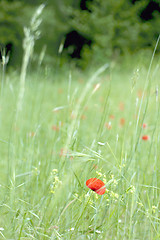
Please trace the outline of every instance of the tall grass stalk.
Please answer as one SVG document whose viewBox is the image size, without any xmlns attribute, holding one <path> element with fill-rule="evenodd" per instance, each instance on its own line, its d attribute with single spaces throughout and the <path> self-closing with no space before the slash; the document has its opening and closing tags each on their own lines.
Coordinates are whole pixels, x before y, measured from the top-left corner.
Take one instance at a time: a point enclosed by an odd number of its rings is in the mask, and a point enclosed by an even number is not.
<svg viewBox="0 0 160 240">
<path fill-rule="evenodd" d="M 20 111 L 22 110 L 22 106 L 23 98 L 25 90 L 25 85 L 27 69 L 28 65 L 33 53 L 35 42 L 40 36 L 40 34 L 39 27 L 42 21 L 42 20 L 40 17 L 45 6 L 43 3 L 42 5 L 40 5 L 33 16 L 31 20 L 30 25 L 27 29 L 27 27 L 24 27 L 24 33 L 23 48 L 24 52 L 23 57 L 21 70 L 20 77 L 20 84 L 18 100 L 17 105 L 17 117 L 19 112 Z"/>
</svg>

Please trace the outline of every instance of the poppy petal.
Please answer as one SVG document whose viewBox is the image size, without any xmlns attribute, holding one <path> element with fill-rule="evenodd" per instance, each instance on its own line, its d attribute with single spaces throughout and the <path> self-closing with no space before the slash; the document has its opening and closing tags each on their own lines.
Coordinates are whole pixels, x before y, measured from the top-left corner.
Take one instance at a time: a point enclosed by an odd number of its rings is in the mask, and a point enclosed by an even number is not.
<svg viewBox="0 0 160 240">
<path fill-rule="evenodd" d="M 146 141 L 149 140 L 149 136 L 147 135 L 143 135 L 142 138 L 142 140 Z"/>
<path fill-rule="evenodd" d="M 86 181 L 86 186 L 97 193 L 97 194 L 102 195 L 105 193 L 106 187 L 105 189 L 105 184 L 99 179 L 95 178 L 91 178 Z"/>
</svg>

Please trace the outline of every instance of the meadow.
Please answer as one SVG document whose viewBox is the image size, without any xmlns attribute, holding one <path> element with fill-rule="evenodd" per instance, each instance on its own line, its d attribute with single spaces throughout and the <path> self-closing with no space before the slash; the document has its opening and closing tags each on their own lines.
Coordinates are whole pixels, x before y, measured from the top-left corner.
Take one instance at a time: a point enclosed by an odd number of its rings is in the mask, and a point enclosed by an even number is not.
<svg viewBox="0 0 160 240">
<path fill-rule="evenodd" d="M 24 96 L 20 103 L 22 108 L 17 107 L 20 101 L 18 97 L 20 89 L 18 73 L 14 70 L 2 77 L 4 81 L 3 88 L 1 83 L 0 119 L 0 239 L 50 239 L 97 240 L 160 239 L 160 214 L 159 210 L 160 188 L 160 157 L 159 92 L 160 61 L 158 57 L 152 61 L 150 54 L 146 64 L 142 57 L 132 62 L 132 58 L 124 64 L 115 62 L 109 63 L 99 68 L 90 69 L 90 71 L 68 70 L 61 72 L 57 68 L 56 72 L 39 69 L 33 73 L 28 71 L 25 86 Z M 106 191 L 104 195 L 100 196 L 86 186 L 87 179 L 97 177 L 105 183 Z"/>
</svg>

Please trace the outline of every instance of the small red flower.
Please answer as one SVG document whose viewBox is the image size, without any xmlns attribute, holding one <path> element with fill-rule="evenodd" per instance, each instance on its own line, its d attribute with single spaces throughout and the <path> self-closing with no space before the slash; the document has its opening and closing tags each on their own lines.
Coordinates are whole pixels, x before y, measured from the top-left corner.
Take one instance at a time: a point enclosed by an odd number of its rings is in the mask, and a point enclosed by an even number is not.
<svg viewBox="0 0 160 240">
<path fill-rule="evenodd" d="M 61 149 L 59 155 L 62 156 L 66 156 L 67 154 L 67 150 L 66 150 L 62 148 Z"/>
<path fill-rule="evenodd" d="M 116 117 L 114 115 L 110 115 L 109 117 L 110 119 L 114 119 Z"/>
<path fill-rule="evenodd" d="M 125 123 L 125 120 L 126 119 L 122 118 L 120 120 L 120 124 L 122 127 Z"/>
<path fill-rule="evenodd" d="M 105 193 L 106 187 L 105 189 L 105 184 L 99 179 L 95 178 L 91 178 L 86 181 L 86 186 L 97 193 L 97 194 L 102 195 Z"/>
<path fill-rule="evenodd" d="M 55 125 L 52 125 L 52 130 L 57 131 L 59 131 L 59 127 Z"/>
<path fill-rule="evenodd" d="M 110 130 L 112 127 L 111 122 L 107 123 L 106 121 L 105 126 L 106 128 Z"/>
<path fill-rule="evenodd" d="M 144 129 L 147 128 L 147 124 L 145 123 L 144 122 L 142 126 Z"/>
<path fill-rule="evenodd" d="M 149 136 L 147 135 L 143 135 L 142 138 L 142 140 L 146 141 L 149 140 Z"/>
</svg>

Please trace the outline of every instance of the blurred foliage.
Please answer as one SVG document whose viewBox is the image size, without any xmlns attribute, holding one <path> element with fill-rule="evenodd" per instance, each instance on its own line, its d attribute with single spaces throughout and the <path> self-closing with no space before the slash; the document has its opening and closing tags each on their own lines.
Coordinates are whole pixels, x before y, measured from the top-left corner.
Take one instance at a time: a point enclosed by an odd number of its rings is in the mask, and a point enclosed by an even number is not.
<svg viewBox="0 0 160 240">
<path fill-rule="evenodd" d="M 88 7 L 89 11 L 82 11 L 78 9 L 71 12 L 72 18 L 71 23 L 72 27 L 82 34 L 88 38 L 92 40 L 92 44 L 91 49 L 87 45 L 83 50 L 82 55 L 83 61 L 82 65 L 88 65 L 92 61 L 96 59 L 97 64 L 99 62 L 106 61 L 107 58 L 115 57 L 120 54 L 132 53 L 138 51 L 143 48 L 154 48 L 157 38 L 160 32 L 159 31 L 160 22 L 159 13 L 155 12 L 154 18 L 150 21 L 144 21 L 140 18 L 140 14 L 145 7 L 147 6 L 148 2 L 147 0 L 138 1 L 133 4 L 129 1 L 123 0 L 108 1 L 102 0 L 95 0 L 88 3 Z"/>
<path fill-rule="evenodd" d="M 18 1 L 11 2 L 9 1 L 2 1 L 4 0 L 0 1 L 0 42 L 1 50 L 9 43 L 10 43 L 15 46 L 15 48 L 19 46 L 21 43 L 21 42 L 23 35 L 23 25 L 24 23 L 23 18 L 21 18 L 19 13 L 22 13 L 23 9 L 23 3 Z"/>
<path fill-rule="evenodd" d="M 0 10 L 1 8 L 0 15 L 0 33 L 1 39 L 0 37 L 1 44 L 5 44 L 9 41 L 11 41 L 15 44 L 17 44 L 22 34 L 23 19 L 21 19 L 19 13 L 23 8 L 22 2 L 16 1 L 17 2 L 0 1 Z"/>
<path fill-rule="evenodd" d="M 93 61 L 102 63 L 109 59 L 113 59 L 120 55 L 135 52 L 145 48 L 153 49 L 159 33 L 160 20 L 159 13 L 155 11 L 153 14 L 153 18 L 149 21 L 145 21 L 140 18 L 141 13 L 146 7 L 150 1 L 148 0 L 135 1 L 127 0 L 118 0 L 112 1 L 100 0 L 88 1 L 87 10 L 80 10 L 80 0 L 48 0 L 42 15 L 43 21 L 40 27 L 41 33 L 41 38 L 36 42 L 35 53 L 35 58 L 38 58 L 42 49 L 46 46 L 46 62 L 52 64 L 58 60 L 61 56 L 60 62 L 63 63 L 68 55 L 67 50 L 63 49 L 62 54 L 60 54 L 59 47 L 62 47 L 65 41 L 66 34 L 74 30 L 92 42 L 91 46 L 85 45 L 83 46 L 81 54 L 80 66 L 83 67 L 87 66 Z M 24 26 L 28 26 L 30 20 L 35 10 L 40 4 L 45 2 L 42 0 L 19 0 L 1 0 L 0 3 L 0 43 L 1 47 L 6 45 L 9 42 L 13 44 L 14 48 L 12 62 L 12 64 L 21 59 L 22 53 L 22 41 L 24 36 L 23 29 Z M 154 1 L 158 3 L 158 0 Z"/>
</svg>

